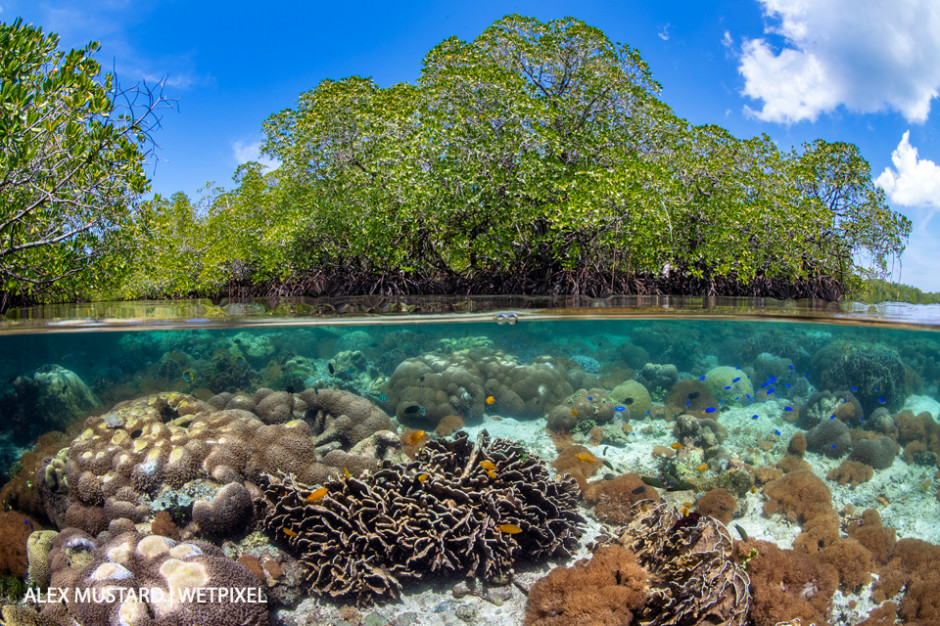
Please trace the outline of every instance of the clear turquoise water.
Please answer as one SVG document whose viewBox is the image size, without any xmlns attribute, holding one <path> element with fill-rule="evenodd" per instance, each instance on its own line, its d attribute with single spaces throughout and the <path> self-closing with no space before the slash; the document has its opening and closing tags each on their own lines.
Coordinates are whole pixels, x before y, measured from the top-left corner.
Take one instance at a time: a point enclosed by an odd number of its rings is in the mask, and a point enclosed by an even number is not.
<svg viewBox="0 0 940 626">
<path fill-rule="evenodd" d="M 850 427 L 864 436 L 900 437 L 877 413 L 928 412 L 935 423 L 940 393 L 940 339 L 934 307 L 825 305 L 819 307 L 752 303 L 736 308 L 719 301 L 659 301 L 597 301 L 590 310 L 499 308 L 507 302 L 411 303 L 370 302 L 347 307 L 322 303 L 282 306 L 194 303 L 149 303 L 21 312 L 4 322 L 0 336 L 0 463 L 5 481 L 17 474 L 16 460 L 45 432 L 67 429 L 90 415 L 106 413 L 114 404 L 159 392 L 177 391 L 205 400 L 222 393 L 254 395 L 261 388 L 298 393 L 309 387 L 344 389 L 367 398 L 395 419 L 400 429 L 421 428 L 432 434 L 439 418 L 456 413 L 473 432 L 517 423 L 528 438 L 545 427 L 547 414 L 580 388 L 609 392 L 625 381 L 638 378 L 652 396 L 651 413 L 633 416 L 620 398 L 610 398 L 619 407 L 614 422 L 627 437 L 605 435 L 604 442 L 590 442 L 590 427 L 575 428 L 574 439 L 606 454 L 618 472 L 655 473 L 655 466 L 634 460 L 649 457 L 654 445 L 669 444 L 669 388 L 681 381 L 700 381 L 720 366 L 735 368 L 751 387 L 713 388 L 715 402 L 699 408 L 698 417 L 716 419 L 731 431 L 710 471 L 715 474 L 736 463 L 771 465 L 783 456 L 787 438 L 812 427 L 796 418 L 817 392 L 852 392 L 862 411 Z M 816 472 L 833 488 L 835 505 L 877 506 L 876 495 L 896 502 L 905 492 L 917 497 L 917 507 L 896 507 L 882 516 L 908 535 L 936 543 L 938 538 L 925 529 L 940 526 L 937 502 L 937 441 L 925 440 L 905 458 L 903 437 L 898 455 L 870 487 L 850 491 L 824 476 L 839 459 L 820 451 L 807 455 Z M 549 362 L 565 391 L 523 389 L 484 374 L 431 405 L 414 393 L 416 382 L 402 383 L 402 363 L 482 360 L 497 355 L 521 368 Z M 756 451 L 761 441 L 778 442 L 770 451 Z M 546 436 L 536 451 L 545 454 L 550 441 Z M 657 377 L 663 366 L 674 366 L 673 373 Z M 533 405 L 534 393 L 545 397 L 541 405 Z"/>
</svg>

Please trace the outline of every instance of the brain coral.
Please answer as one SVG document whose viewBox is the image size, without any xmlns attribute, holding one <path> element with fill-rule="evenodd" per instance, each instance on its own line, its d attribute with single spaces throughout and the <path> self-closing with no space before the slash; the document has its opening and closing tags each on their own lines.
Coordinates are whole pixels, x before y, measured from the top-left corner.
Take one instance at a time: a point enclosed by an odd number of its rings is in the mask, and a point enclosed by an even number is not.
<svg viewBox="0 0 940 626">
<path fill-rule="evenodd" d="M 258 589 L 258 581 L 249 571 L 226 557 L 221 550 L 205 542 L 178 543 L 165 537 L 126 532 L 110 536 L 103 535 L 97 540 L 77 529 L 66 529 L 55 538 L 49 558 L 51 565 L 51 586 L 66 589 L 72 594 L 68 602 L 47 604 L 41 615 L 56 624 L 93 624 L 97 626 L 150 625 L 192 625 L 221 626 L 231 624 L 258 626 L 269 624 L 267 605 Z M 243 595 L 225 598 L 207 595 L 200 601 L 184 597 L 185 591 L 198 593 L 198 589 L 239 590 Z M 147 597 L 136 592 L 141 589 L 148 589 Z M 90 594 L 84 597 L 78 595 L 79 591 Z M 247 596 L 248 590 L 253 590 L 253 596 Z"/>
<path fill-rule="evenodd" d="M 405 466 L 386 463 L 383 468 L 360 479 L 350 478 L 325 482 L 326 493 L 287 476 L 269 477 L 265 494 L 271 505 L 263 524 L 265 531 L 295 552 L 307 569 L 305 580 L 313 593 L 350 599 L 364 605 L 378 597 L 399 597 L 402 583 L 431 575 L 435 577 L 458 574 L 492 580 L 510 574 L 516 561 L 568 557 L 582 531 L 578 525 L 584 521 L 576 511 L 579 491 L 573 479 L 553 480 L 544 464 L 513 441 L 490 438 L 485 432 L 472 444 L 463 431 L 451 439 L 437 439 L 424 445 L 414 462 Z"/>
<path fill-rule="evenodd" d="M 393 372 L 383 390 L 395 410 L 396 418 L 414 423 L 429 425 L 431 430 L 444 416 L 457 414 L 466 419 L 479 418 L 486 409 L 522 417 L 540 417 L 572 393 L 573 389 L 563 360 L 546 357 L 536 357 L 531 363 L 520 364 L 514 356 L 482 348 L 448 354 L 432 352 L 403 361 Z M 489 397 L 493 398 L 492 404 L 486 403 Z"/>
<path fill-rule="evenodd" d="M 376 466 L 379 459 L 340 449 L 342 442 L 319 450 L 313 427 L 302 419 L 279 424 L 264 424 L 255 414 L 239 409 L 218 410 L 188 395 L 160 394 L 122 403 L 103 416 L 89 418 L 82 433 L 42 467 L 45 512 L 59 527 L 76 526 L 94 534 L 103 529 L 111 519 L 126 517 L 141 522 L 151 513 L 146 503 L 165 489 L 176 489 L 193 479 L 206 478 L 225 484 L 257 479 L 261 474 L 278 469 L 295 474 L 299 480 L 317 482 L 347 470 L 356 474 Z M 356 422 L 357 413 L 350 409 L 352 428 L 343 432 L 363 436 L 369 428 L 391 425 L 387 417 Z M 358 398 L 343 391 L 326 397 Z M 370 449 L 370 453 L 387 452 L 387 447 Z M 323 439 L 329 428 L 318 437 Z M 350 437 L 339 437 L 346 443 Z"/>
</svg>

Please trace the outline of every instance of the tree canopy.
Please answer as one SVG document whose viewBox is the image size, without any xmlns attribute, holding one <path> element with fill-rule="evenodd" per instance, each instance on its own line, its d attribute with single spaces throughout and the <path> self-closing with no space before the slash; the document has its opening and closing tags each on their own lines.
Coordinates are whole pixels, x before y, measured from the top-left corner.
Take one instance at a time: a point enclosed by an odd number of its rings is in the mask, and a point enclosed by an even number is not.
<svg viewBox="0 0 940 626">
<path fill-rule="evenodd" d="M 134 219 L 135 199 L 149 187 L 142 165 L 150 142 L 149 132 L 155 121 L 153 113 L 162 100 L 141 89 L 120 91 L 112 75 L 100 76 L 100 65 L 90 56 L 98 49 L 96 43 L 68 52 L 58 51 L 58 37 L 17 21 L 9 25 L 0 23 L 0 310 L 9 296 L 40 300 L 56 284 L 60 293 L 85 292 L 120 263 Z"/>
<path fill-rule="evenodd" d="M 270 116 L 263 124 L 263 153 L 280 164 L 270 172 L 253 162 L 238 169 L 233 190 L 214 190 L 194 202 L 182 195 L 147 202 L 132 232 L 140 253 L 110 293 L 129 297 L 240 292 L 259 294 L 319 294 L 337 291 L 396 291 L 529 292 L 601 295 L 646 290 L 774 295 L 771 285 L 829 285 L 819 293 L 836 297 L 870 270 L 876 274 L 904 249 L 911 223 L 886 205 L 883 193 L 872 183 L 869 166 L 854 145 L 818 140 L 797 150 L 781 152 L 767 136 L 742 139 L 717 126 L 693 126 L 659 100 L 660 88 L 637 50 L 609 39 L 603 32 L 571 17 L 547 22 L 511 14 L 495 23 L 471 42 L 448 38 L 426 54 L 418 81 L 382 87 L 366 76 L 326 80 L 299 97 L 296 106 Z"/>
</svg>

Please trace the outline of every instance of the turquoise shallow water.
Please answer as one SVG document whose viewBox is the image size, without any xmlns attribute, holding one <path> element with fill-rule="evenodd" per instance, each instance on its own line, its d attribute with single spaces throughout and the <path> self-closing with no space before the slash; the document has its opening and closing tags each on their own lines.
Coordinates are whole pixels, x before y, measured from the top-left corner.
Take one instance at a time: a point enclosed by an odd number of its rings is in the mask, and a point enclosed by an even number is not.
<svg viewBox="0 0 940 626">
<path fill-rule="evenodd" d="M 568 451 L 583 457 L 558 463 L 581 481 L 582 491 L 592 483 L 631 475 L 644 481 L 684 516 L 699 509 L 699 499 L 716 487 L 735 496 L 726 524 L 737 541 L 745 535 L 791 550 L 826 571 L 787 584 L 801 588 L 772 602 L 756 590 L 772 584 L 753 569 L 751 623 L 774 623 L 802 616 L 804 622 L 861 623 L 868 613 L 892 597 L 909 623 L 932 623 L 928 610 L 913 606 L 912 574 L 891 561 L 894 542 L 857 532 L 866 508 L 899 538 L 939 544 L 940 339 L 934 307 L 731 303 L 717 300 L 626 299 L 587 302 L 368 300 L 353 303 L 147 303 L 22 312 L 5 321 L 0 336 L 0 465 L 6 514 L 26 528 L 64 531 L 76 524 L 91 540 L 116 520 L 128 519 L 147 534 L 166 498 L 190 498 L 181 512 L 172 506 L 175 541 L 207 540 L 262 569 L 273 623 L 294 623 L 315 609 L 298 602 L 316 585 L 303 575 L 316 567 L 266 517 L 260 477 L 281 471 L 307 477 L 312 489 L 344 474 L 368 475 L 379 457 L 403 467 L 428 441 L 449 441 L 461 427 L 473 440 L 485 430 L 548 463 Z M 383 611 L 385 617 L 434 610 L 460 578 L 419 571 L 419 580 L 439 585 L 431 590 L 409 587 Z M 193 502 L 213 503 L 221 485 L 236 483 L 247 488 L 248 513 L 234 513 L 230 531 L 194 519 Z M 836 550 L 850 537 L 867 552 L 864 568 L 886 580 L 889 567 L 901 583 L 879 588 L 874 578 L 831 585 Z M 521 623 L 526 598 L 517 589 L 497 616 L 486 612 L 495 604 L 473 595 L 441 611 L 472 612 L 470 622 Z M 781 503 L 780 488 L 797 500 L 826 499 L 804 484 L 778 483 L 784 472 L 804 471 L 828 492 L 828 501 L 814 503 L 831 513 L 826 531 L 814 531 L 800 504 Z M 592 532 L 621 522 L 590 495 L 575 505 L 584 531 L 569 553 L 584 556 Z M 334 389 L 389 420 L 344 430 L 339 410 L 320 397 Z M 198 445 L 196 423 L 225 410 L 245 422 Z M 571 559 L 529 564 L 520 554 L 512 570 L 534 579 Z M 243 434 L 262 425 L 297 424 L 271 440 Z M 392 450 L 361 444 L 377 431 L 392 431 Z M 212 461 L 212 449 L 246 455 L 241 461 Z M 176 465 L 187 440 L 190 468 L 180 475 Z M 315 600 L 317 612 L 338 611 L 342 603 Z M 760 613 L 761 603 L 788 607 L 785 614 Z M 9 544 L 25 543 L 28 532 L 7 534 Z M 230 452 L 231 437 L 248 437 Z M 327 454 L 348 454 L 330 466 Z"/>
</svg>

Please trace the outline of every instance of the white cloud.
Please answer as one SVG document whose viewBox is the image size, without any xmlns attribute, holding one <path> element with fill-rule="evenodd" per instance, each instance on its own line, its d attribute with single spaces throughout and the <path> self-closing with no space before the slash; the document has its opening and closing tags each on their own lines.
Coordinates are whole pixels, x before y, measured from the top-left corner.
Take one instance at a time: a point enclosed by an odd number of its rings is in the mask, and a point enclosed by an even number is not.
<svg viewBox="0 0 940 626">
<path fill-rule="evenodd" d="M 906 131 L 891 157 L 893 168 L 888 167 L 873 181 L 884 189 L 891 204 L 907 207 L 928 207 L 940 210 L 940 166 L 928 159 L 919 159 L 917 148 L 911 145 L 909 139 L 910 131 Z"/>
<path fill-rule="evenodd" d="M 928 118 L 932 99 L 940 92 L 940 3 L 935 0 L 905 0 L 898 2 L 875 0 L 760 0 L 767 20 L 775 24 L 764 29 L 771 38 L 782 37 L 783 47 L 778 48 L 766 38 L 746 39 L 742 45 L 739 70 L 745 80 L 743 94 L 762 103 L 760 109 L 746 109 L 760 120 L 789 123 L 815 119 L 821 114 L 832 112 L 841 104 L 850 110 L 865 113 L 890 110 L 899 111 L 909 122 L 922 123 Z"/>
<path fill-rule="evenodd" d="M 661 31 L 657 32 L 658 37 L 664 41 L 668 41 L 670 37 L 669 33 L 669 29 L 670 23 L 667 22 Z"/>
<path fill-rule="evenodd" d="M 260 148 L 260 141 L 248 143 L 238 140 L 232 143 L 233 156 L 237 164 L 241 165 L 250 161 L 257 162 L 263 166 L 264 171 L 269 171 L 280 166 L 279 161 L 261 155 Z"/>
</svg>

